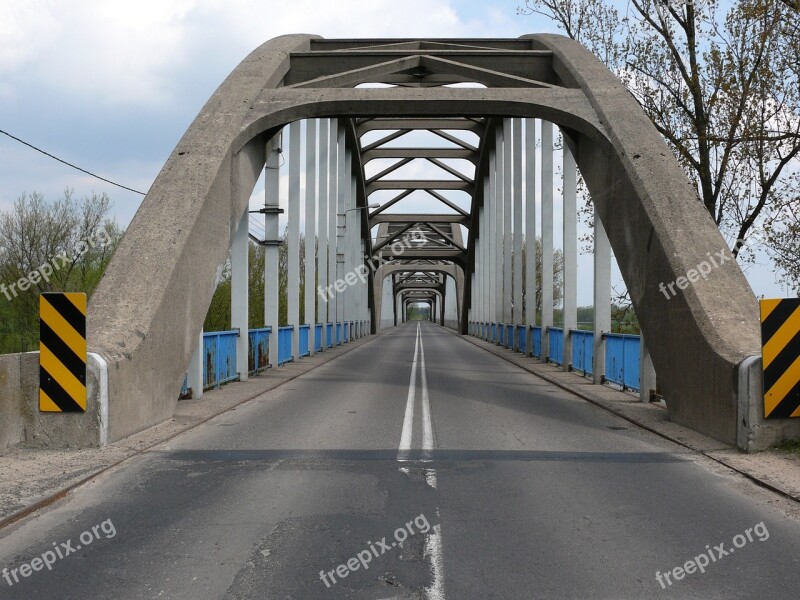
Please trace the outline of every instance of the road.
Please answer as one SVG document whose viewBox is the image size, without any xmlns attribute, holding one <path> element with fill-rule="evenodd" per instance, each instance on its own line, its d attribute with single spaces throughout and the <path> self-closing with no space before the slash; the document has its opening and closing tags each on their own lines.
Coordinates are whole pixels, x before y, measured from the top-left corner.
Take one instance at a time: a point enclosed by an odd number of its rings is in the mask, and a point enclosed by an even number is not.
<svg viewBox="0 0 800 600">
<path fill-rule="evenodd" d="M 433 324 L 411 322 L 119 466 L 36 518 L 0 532 L 0 599 L 236 599 L 488 599 L 797 598 L 800 581 L 800 524 L 783 510 L 781 500 L 693 453 L 626 422 L 551 385 Z"/>
</svg>

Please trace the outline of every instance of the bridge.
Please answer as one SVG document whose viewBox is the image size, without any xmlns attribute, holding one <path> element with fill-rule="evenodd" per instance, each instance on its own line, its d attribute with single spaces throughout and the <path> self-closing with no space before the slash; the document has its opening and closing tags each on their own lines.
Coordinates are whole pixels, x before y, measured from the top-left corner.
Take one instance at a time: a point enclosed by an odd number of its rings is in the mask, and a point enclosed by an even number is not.
<svg viewBox="0 0 800 600">
<path fill-rule="evenodd" d="M 800 530 L 786 499 L 737 477 L 684 440 L 696 434 L 714 452 L 752 451 L 800 434 L 796 419 L 764 419 L 759 307 L 737 263 L 668 147 L 621 83 L 583 47 L 559 35 L 539 34 L 513 39 L 325 39 L 307 34 L 273 38 L 246 57 L 215 92 L 170 155 L 126 233 L 88 307 L 88 412 L 39 414 L 36 424 L 73 445 L 145 447 L 36 519 L 21 521 L 0 540 L 0 563 L 9 565 L 3 597 L 346 597 L 393 598 L 652 597 L 666 589 L 690 597 L 795 597 L 798 583 L 794 545 Z M 590 278 L 579 270 L 578 205 L 581 189 L 591 200 L 593 323 L 578 323 L 578 284 Z M 612 251 L 641 327 L 641 336 L 611 332 Z M 621 410 L 600 410 L 608 400 L 627 407 L 659 400 L 679 434 L 656 435 Z M 231 326 L 230 331 L 202 331 L 223 267 L 231 261 Z M 83 561 L 62 559 L 57 577 L 18 562 L 22 556 L 49 558 L 50 540 L 81 540 Z M 157 445 L 148 435 L 178 414 L 196 427 Z M 254 309 L 248 284 L 263 277 L 264 305 Z M 264 248 L 263 273 L 250 274 L 252 246 Z M 249 403 L 231 402 L 244 387 L 263 385 Z M 225 400 L 236 411 L 190 413 Z M 554 247 L 564 253 L 560 287 L 555 276 Z M 409 318 L 422 305 L 428 321 Z M 21 356 L 22 380 L 33 358 Z M 263 180 L 263 201 L 251 199 Z"/>
<path fill-rule="evenodd" d="M 217 271 L 230 255 L 232 267 L 232 326 L 241 332 L 248 329 L 247 251 L 249 239 L 265 247 L 263 326 L 278 327 L 279 214 L 287 215 L 288 266 L 287 301 L 292 360 L 299 360 L 304 325 L 353 322 L 346 336 L 359 337 L 401 322 L 408 302 L 427 302 L 438 319 L 460 332 L 512 346 L 547 359 L 552 343 L 563 344 L 564 369 L 570 368 L 575 344 L 577 271 L 577 177 L 582 177 L 594 211 L 594 317 L 590 369 L 596 382 L 603 380 L 610 321 L 610 257 L 612 249 L 642 329 L 646 395 L 654 388 L 650 361 L 672 420 L 742 448 L 760 447 L 798 431 L 789 420 L 763 421 L 758 306 L 745 278 L 679 165 L 623 85 L 594 57 L 569 39 L 545 34 L 505 40 L 328 40 L 313 36 L 283 35 L 256 49 L 226 78 L 179 142 L 143 202 L 92 301 L 88 318 L 88 342 L 108 389 L 97 386 L 95 402 L 108 407 L 107 440 L 116 440 L 170 418 L 187 371 L 197 390 L 201 328 L 214 291 Z M 553 307 L 554 171 L 562 172 L 563 326 L 555 331 Z M 303 289 L 324 291 L 304 296 L 305 323 L 300 323 L 300 233 L 306 257 L 317 256 L 305 262 Z M 238 336 L 236 374 L 247 379 L 248 336 Z M 536 274 L 535 244 L 523 244 L 526 231 L 541 231 L 542 273 Z M 248 201 L 262 173 L 265 181 L 264 205 L 254 215 Z M 279 365 L 278 334 L 269 340 L 269 361 Z M 421 162 L 437 170 L 429 179 L 419 179 Z M 288 195 L 280 197 L 280 173 L 287 172 Z M 532 209 L 537 188 L 541 190 L 541 215 Z M 402 208 L 404 201 L 419 207 L 426 198 L 424 213 Z M 537 277 L 541 279 L 541 300 L 536 298 Z"/>
</svg>

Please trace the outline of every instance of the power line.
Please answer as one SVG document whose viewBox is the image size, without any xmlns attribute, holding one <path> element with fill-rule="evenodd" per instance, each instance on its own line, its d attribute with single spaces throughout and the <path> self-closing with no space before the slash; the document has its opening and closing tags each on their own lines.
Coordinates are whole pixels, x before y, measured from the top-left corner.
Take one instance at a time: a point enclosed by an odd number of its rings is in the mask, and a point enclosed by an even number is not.
<svg viewBox="0 0 800 600">
<path fill-rule="evenodd" d="M 120 184 L 105 178 L 75 165 L 69 162 L 51 154 L 5 131 L 0 128 L 0 133 L 1 133 L 18 142 L 46 156 L 77 170 L 97 179 L 118 187 L 144 196 L 146 193 L 134 189 Z"/>
</svg>

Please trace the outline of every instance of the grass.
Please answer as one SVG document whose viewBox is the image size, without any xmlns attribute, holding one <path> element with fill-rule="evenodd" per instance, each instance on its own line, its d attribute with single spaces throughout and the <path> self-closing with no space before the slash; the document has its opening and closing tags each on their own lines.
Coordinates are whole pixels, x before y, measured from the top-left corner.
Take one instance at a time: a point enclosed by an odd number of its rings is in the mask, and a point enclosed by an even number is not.
<svg viewBox="0 0 800 600">
<path fill-rule="evenodd" d="M 779 451 L 794 454 L 800 455 L 800 440 L 785 440 L 773 446 Z"/>
</svg>

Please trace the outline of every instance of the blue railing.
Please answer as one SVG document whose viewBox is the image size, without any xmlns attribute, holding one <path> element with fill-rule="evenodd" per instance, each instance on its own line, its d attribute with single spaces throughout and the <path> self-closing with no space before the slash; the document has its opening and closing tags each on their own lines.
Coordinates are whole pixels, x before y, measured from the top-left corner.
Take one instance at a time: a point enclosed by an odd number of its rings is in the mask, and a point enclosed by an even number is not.
<svg viewBox="0 0 800 600">
<path fill-rule="evenodd" d="M 562 365 L 564 360 L 563 345 L 564 345 L 563 328 L 549 327 L 547 331 L 549 344 L 548 355 L 548 360 L 558 365 Z"/>
<path fill-rule="evenodd" d="M 238 373 L 236 369 L 236 347 L 239 330 L 219 332 L 209 332 L 203 334 L 204 362 L 204 389 L 218 387 L 224 383 L 232 381 L 238 378 Z"/>
<path fill-rule="evenodd" d="M 590 331 L 578 330 L 570 330 L 570 337 L 572 349 L 572 366 L 573 370 L 579 371 L 586 375 L 592 375 L 593 369 L 594 334 Z"/>
<path fill-rule="evenodd" d="M 326 347 L 331 348 L 334 344 L 334 324 L 329 322 L 325 324 L 326 336 Z"/>
<path fill-rule="evenodd" d="M 541 326 L 532 326 L 532 354 L 535 358 L 542 359 L 542 330 Z"/>
<path fill-rule="evenodd" d="M 604 380 L 619 385 L 625 390 L 640 391 L 640 354 L 641 338 L 637 335 L 604 333 L 603 338 L 605 353 L 605 367 Z M 565 357 L 565 341 L 563 327 L 548 327 L 546 333 L 549 343 L 547 361 L 562 366 L 565 360 L 571 360 L 571 369 L 588 376 L 594 375 L 594 355 L 595 337 L 593 331 L 579 330 L 570 330 L 571 356 Z M 525 354 L 529 334 L 531 338 L 531 353 L 534 358 L 542 360 L 542 327 L 485 322 L 473 322 L 472 329 L 473 334 L 487 341 L 510 348 L 516 347 L 519 352 Z"/>
<path fill-rule="evenodd" d="M 315 352 L 319 352 L 323 350 L 323 324 L 317 323 L 314 327 L 314 346 Z"/>
<path fill-rule="evenodd" d="M 299 325 L 299 356 L 302 357 L 310 356 L 309 338 L 310 330 L 310 325 Z"/>
<path fill-rule="evenodd" d="M 249 330 L 249 347 L 248 368 L 249 374 L 255 374 L 267 370 L 269 363 L 269 338 L 271 331 L 271 326 L 266 328 L 254 329 Z"/>
<path fill-rule="evenodd" d="M 336 322 L 335 326 L 336 330 L 336 345 L 340 345 L 342 342 L 342 334 L 343 324 L 340 322 Z"/>
<path fill-rule="evenodd" d="M 526 332 L 527 328 L 523 325 L 518 325 L 516 328 L 516 345 L 517 351 L 523 354 L 526 354 L 527 342 L 526 336 Z"/>
<path fill-rule="evenodd" d="M 343 324 L 343 342 L 347 344 L 350 340 L 351 327 L 349 321 L 345 321 Z"/>
<path fill-rule="evenodd" d="M 639 380 L 640 367 L 639 363 L 640 357 L 640 336 L 635 335 L 604 333 L 605 345 L 605 380 L 621 385 L 625 389 L 639 390 L 640 385 Z"/>
<path fill-rule="evenodd" d="M 281 365 L 293 361 L 292 348 L 293 326 L 286 326 L 278 328 L 278 364 Z"/>
</svg>

